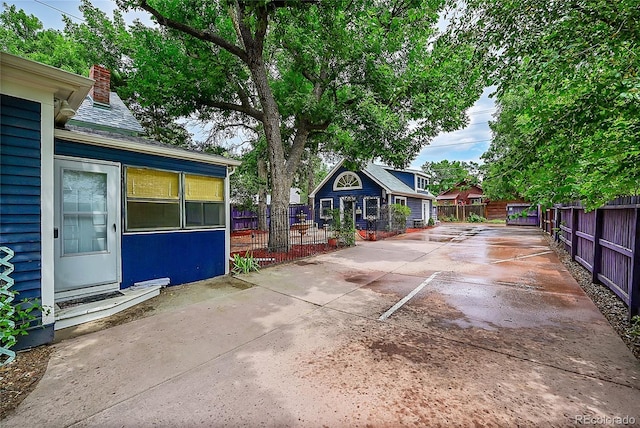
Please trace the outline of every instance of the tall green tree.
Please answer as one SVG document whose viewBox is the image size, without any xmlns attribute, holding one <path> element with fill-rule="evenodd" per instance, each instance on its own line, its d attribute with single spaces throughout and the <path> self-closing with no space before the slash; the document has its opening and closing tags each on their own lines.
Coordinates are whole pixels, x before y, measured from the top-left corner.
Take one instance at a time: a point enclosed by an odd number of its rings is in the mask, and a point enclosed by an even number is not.
<svg viewBox="0 0 640 428">
<path fill-rule="evenodd" d="M 429 191 L 436 195 L 452 188 L 464 180 L 469 184 L 479 184 L 480 180 L 480 167 L 476 162 L 454 161 L 443 160 L 438 162 L 426 162 L 421 166 L 422 170 L 430 176 L 429 185 Z"/>
<path fill-rule="evenodd" d="M 286 230 L 289 191 L 306 150 L 317 140 L 321 151 L 338 153 L 353 162 L 379 158 L 393 165 L 404 166 L 435 134 L 460 128 L 466 123 L 465 111 L 479 96 L 483 83 L 475 59 L 477 52 L 470 46 L 452 47 L 443 40 L 437 42 L 435 30 L 439 12 L 446 5 L 441 0 L 367 0 L 358 2 L 339 0 L 244 1 L 222 0 L 199 4 L 182 0 L 119 0 L 121 8 L 147 10 L 159 25 L 151 28 L 136 23 L 130 30 L 133 41 L 128 72 L 128 88 L 142 105 L 162 105 L 175 116 L 194 116 L 206 121 L 215 116 L 229 121 L 260 125 L 266 142 L 270 170 L 272 228 Z M 271 248 L 287 247 L 288 233 L 271 233 Z"/>
<path fill-rule="evenodd" d="M 119 94 L 145 129 L 148 137 L 156 141 L 179 146 L 198 148 L 186 128 L 175 121 L 175 117 L 168 114 L 166 109 L 159 105 L 150 105 L 142 106 L 130 93 L 125 90 L 127 86 L 126 75 L 130 42 L 130 35 L 121 13 L 116 10 L 112 19 L 108 18 L 104 13 L 86 1 L 81 7 L 86 23 L 77 25 L 65 16 L 65 31 L 45 29 L 41 21 L 35 15 L 29 15 L 14 5 L 3 4 L 4 9 L 0 16 L 0 47 L 3 51 L 82 75 L 88 75 L 91 64 L 102 64 L 111 70 L 111 88 Z"/>
<path fill-rule="evenodd" d="M 36 16 L 27 14 L 21 9 L 17 9 L 15 5 L 9 5 L 3 3 L 3 10 L 0 14 L 0 50 L 69 71 L 74 73 L 87 75 L 89 68 L 86 57 L 83 53 L 80 45 L 60 31 L 51 29 L 44 29 L 42 22 Z"/>
<path fill-rule="evenodd" d="M 492 126 L 494 138 L 489 151 L 483 156 L 487 166 L 484 190 L 493 197 L 520 195 L 544 204 L 580 199 L 589 207 L 593 208 L 619 196 L 637 194 L 640 190 L 640 13 L 637 0 L 573 0 L 566 2 L 551 2 L 540 0 L 468 0 L 454 27 L 457 39 L 463 43 L 474 43 L 491 53 L 488 69 L 498 87 L 499 112 Z"/>
</svg>

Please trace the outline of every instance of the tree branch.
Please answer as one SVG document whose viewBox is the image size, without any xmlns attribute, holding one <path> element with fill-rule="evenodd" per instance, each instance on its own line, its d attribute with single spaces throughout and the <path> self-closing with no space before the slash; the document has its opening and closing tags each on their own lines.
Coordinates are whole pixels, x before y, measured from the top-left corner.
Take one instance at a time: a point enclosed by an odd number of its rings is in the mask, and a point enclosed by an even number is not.
<svg viewBox="0 0 640 428">
<path fill-rule="evenodd" d="M 234 44 L 219 36 L 211 32 L 198 30 L 190 26 L 168 18 L 163 15 L 156 9 L 150 6 L 147 2 L 147 0 L 140 0 L 139 7 L 153 15 L 160 25 L 174 29 L 183 32 L 201 40 L 213 43 L 223 49 L 236 56 L 244 62 L 247 63 L 247 56 L 246 52 Z"/>
<path fill-rule="evenodd" d="M 230 110 L 238 112 L 243 113 L 257 120 L 262 122 L 264 119 L 264 114 L 263 112 L 252 107 L 247 105 L 236 104 L 224 102 L 208 100 L 204 99 L 199 99 L 198 102 L 209 107 L 217 108 L 223 110 Z"/>
</svg>

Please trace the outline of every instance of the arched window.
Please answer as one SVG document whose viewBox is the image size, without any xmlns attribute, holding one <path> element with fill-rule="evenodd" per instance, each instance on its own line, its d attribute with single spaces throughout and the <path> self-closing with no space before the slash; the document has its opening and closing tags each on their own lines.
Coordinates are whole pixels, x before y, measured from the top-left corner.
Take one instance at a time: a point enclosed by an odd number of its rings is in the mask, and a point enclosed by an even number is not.
<svg viewBox="0 0 640 428">
<path fill-rule="evenodd" d="M 362 183 L 358 175 L 352 172 L 343 172 L 334 180 L 333 190 L 345 190 L 362 189 Z"/>
</svg>

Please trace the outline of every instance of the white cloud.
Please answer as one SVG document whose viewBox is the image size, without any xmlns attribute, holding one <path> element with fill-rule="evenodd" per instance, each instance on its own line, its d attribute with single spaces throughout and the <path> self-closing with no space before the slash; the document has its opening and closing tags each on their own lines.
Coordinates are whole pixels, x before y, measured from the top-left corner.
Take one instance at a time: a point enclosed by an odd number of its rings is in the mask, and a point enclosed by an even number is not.
<svg viewBox="0 0 640 428">
<path fill-rule="evenodd" d="M 411 168 L 419 168 L 426 162 L 440 161 L 445 159 L 450 160 L 469 161 L 480 162 L 480 156 L 488 149 L 491 136 L 491 132 L 488 123 L 495 111 L 495 102 L 488 96 L 495 90 L 494 86 L 485 89 L 480 98 L 467 112 L 470 120 L 468 126 L 460 130 L 447 133 L 442 133 L 432 140 L 431 144 L 423 148 L 419 154 L 411 163 Z"/>
</svg>

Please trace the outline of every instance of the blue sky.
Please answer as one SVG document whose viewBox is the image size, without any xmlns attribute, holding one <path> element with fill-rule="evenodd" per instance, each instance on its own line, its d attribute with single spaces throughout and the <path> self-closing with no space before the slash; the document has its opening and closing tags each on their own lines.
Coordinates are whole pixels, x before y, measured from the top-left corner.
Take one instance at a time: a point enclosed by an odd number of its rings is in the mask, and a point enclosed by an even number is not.
<svg viewBox="0 0 640 428">
<path fill-rule="evenodd" d="M 411 167 L 418 168 L 427 161 L 453 160 L 468 161 L 478 161 L 483 152 L 488 148 L 491 135 L 487 122 L 492 119 L 492 114 L 495 110 L 494 102 L 488 97 L 492 90 L 488 88 L 484 92 L 482 96 L 468 112 L 470 121 L 466 128 L 455 132 L 441 134 L 434 139 L 429 146 L 425 147 L 411 163 Z M 14 4 L 27 13 L 37 16 L 43 23 L 45 28 L 63 28 L 62 17 L 63 12 L 73 19 L 81 19 L 82 15 L 78 9 L 80 2 L 76 0 L 3 0 L 9 5 Z M 117 6 L 114 0 L 92 0 L 93 5 L 104 11 L 110 16 Z M 140 12 L 125 13 L 125 18 L 129 23 L 138 18 L 145 23 L 149 24 L 148 14 Z"/>
</svg>

